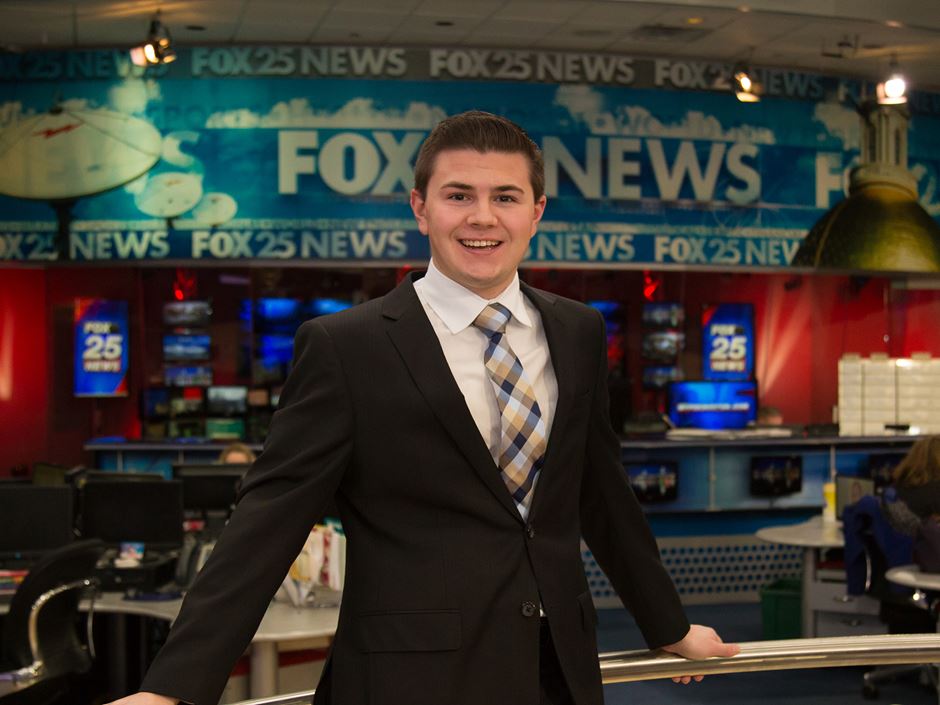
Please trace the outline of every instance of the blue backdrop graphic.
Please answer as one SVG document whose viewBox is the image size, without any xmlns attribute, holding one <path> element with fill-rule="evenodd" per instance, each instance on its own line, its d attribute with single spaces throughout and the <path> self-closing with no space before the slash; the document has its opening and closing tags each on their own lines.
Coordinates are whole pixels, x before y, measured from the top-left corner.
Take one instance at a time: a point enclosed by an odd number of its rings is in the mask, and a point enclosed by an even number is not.
<svg viewBox="0 0 940 705">
<path fill-rule="evenodd" d="M 208 58 L 196 67 L 188 51 L 166 76 L 126 76 L 58 82 L 41 80 L 43 64 L 35 64 L 25 80 L 0 82 L 0 195 L 0 213 L 0 260 L 50 260 L 66 255 L 75 261 L 246 259 L 411 263 L 428 259 L 428 245 L 415 227 L 408 204 L 413 159 L 424 136 L 443 116 L 472 108 L 501 113 L 522 124 L 544 149 L 549 206 L 528 258 L 535 263 L 726 265 L 754 268 L 788 266 L 808 228 L 843 194 L 846 170 L 857 160 L 859 126 L 854 109 L 817 83 L 809 85 L 816 100 L 770 98 L 745 106 L 726 93 L 573 83 L 473 81 L 397 78 L 211 77 Z M 920 113 L 912 119 L 909 134 L 910 168 L 919 181 L 922 203 L 935 218 L 940 212 L 937 180 L 940 169 L 940 118 Z M 73 173 L 56 173 L 53 156 L 71 154 L 77 165 Z M 89 182 L 114 188 L 87 196 Z M 50 204 L 49 185 L 57 187 L 58 211 Z M 58 228 L 70 231 L 64 247 L 56 235 Z"/>
</svg>

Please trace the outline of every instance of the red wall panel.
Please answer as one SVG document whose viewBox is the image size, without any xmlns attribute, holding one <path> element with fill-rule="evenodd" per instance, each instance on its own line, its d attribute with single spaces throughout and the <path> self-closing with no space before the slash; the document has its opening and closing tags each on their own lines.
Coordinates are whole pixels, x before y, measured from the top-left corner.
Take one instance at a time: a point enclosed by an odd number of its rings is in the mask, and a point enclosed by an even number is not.
<svg viewBox="0 0 940 705">
<path fill-rule="evenodd" d="M 47 431 L 47 369 L 45 271 L 38 269 L 0 269 L 0 476 L 9 474 L 14 467 L 26 465 L 44 457 Z"/>
</svg>

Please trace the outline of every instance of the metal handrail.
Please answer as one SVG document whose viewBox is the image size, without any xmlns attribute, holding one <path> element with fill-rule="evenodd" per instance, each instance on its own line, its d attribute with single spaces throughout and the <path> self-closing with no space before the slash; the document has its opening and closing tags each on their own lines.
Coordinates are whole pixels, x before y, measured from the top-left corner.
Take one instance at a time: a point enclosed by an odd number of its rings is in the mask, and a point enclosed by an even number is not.
<svg viewBox="0 0 940 705">
<path fill-rule="evenodd" d="M 740 643 L 740 653 L 731 657 L 716 657 L 694 661 L 659 650 L 641 650 L 603 653 L 599 658 L 603 684 L 607 684 L 669 678 L 688 675 L 708 675 L 765 671 L 869 665 L 886 665 L 940 663 L 940 634 L 915 634 L 911 635 L 876 635 L 749 642 Z M 300 692 L 239 702 L 234 705 L 310 705 L 315 690 Z"/>
<path fill-rule="evenodd" d="M 740 643 L 741 653 L 731 657 L 717 657 L 692 661 L 659 650 L 614 652 L 602 654 L 599 661 L 604 684 L 668 678 L 693 674 L 708 675 L 764 671 L 853 666 L 940 663 L 940 634 L 914 634 L 910 635 L 876 635 L 750 642 Z"/>
</svg>

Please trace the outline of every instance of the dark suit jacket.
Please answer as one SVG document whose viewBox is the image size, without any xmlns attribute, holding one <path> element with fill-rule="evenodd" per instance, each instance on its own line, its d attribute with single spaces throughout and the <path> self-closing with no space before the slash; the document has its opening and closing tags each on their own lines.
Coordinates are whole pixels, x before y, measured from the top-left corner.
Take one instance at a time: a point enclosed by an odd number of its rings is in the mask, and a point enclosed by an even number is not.
<svg viewBox="0 0 940 705">
<path fill-rule="evenodd" d="M 451 374 L 437 338 L 408 279 L 388 295 L 335 315 L 306 322 L 295 337 L 295 360 L 263 452 L 245 480 L 233 518 L 186 599 L 180 617 L 141 687 L 203 705 L 216 703 L 232 664 L 244 651 L 268 603 L 309 532 L 335 494 L 347 539 L 346 581 L 338 628 L 316 697 L 316 705 L 536 705 L 538 697 L 539 602 L 545 610 L 566 680 L 578 705 L 597 705 L 603 701 L 596 647 L 596 617 L 582 564 L 578 539 L 582 534 L 652 648 L 680 640 L 689 628 L 672 583 L 661 564 L 657 547 L 623 473 L 619 443 L 609 424 L 605 333 L 602 316 L 582 304 L 523 286 L 542 317 L 559 391 L 551 434 L 527 524 L 521 519 Z"/>
</svg>

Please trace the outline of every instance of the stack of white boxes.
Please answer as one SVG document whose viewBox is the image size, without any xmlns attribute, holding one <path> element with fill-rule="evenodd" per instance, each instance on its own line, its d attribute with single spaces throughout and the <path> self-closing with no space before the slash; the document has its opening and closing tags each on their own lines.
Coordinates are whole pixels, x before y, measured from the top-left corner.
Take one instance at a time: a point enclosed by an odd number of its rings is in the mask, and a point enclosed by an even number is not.
<svg viewBox="0 0 940 705">
<path fill-rule="evenodd" d="M 898 423 L 909 423 L 911 427 L 916 427 L 924 434 L 940 433 L 940 359 L 932 359 L 926 356 L 915 356 L 911 360 L 897 360 L 897 379 L 898 395 L 897 407 Z"/>
<path fill-rule="evenodd" d="M 882 435 L 886 434 L 886 425 L 907 425 L 921 434 L 940 433 L 940 361 L 925 355 L 917 355 L 912 358 L 889 358 L 885 355 L 873 355 L 866 360 L 856 355 L 844 355 L 839 362 L 839 412 L 840 436 Z"/>
<path fill-rule="evenodd" d="M 863 420 L 862 409 L 863 405 L 862 384 L 862 362 L 860 356 L 852 354 L 842 356 L 838 364 L 838 402 L 840 435 L 847 436 L 863 436 Z"/>
</svg>

